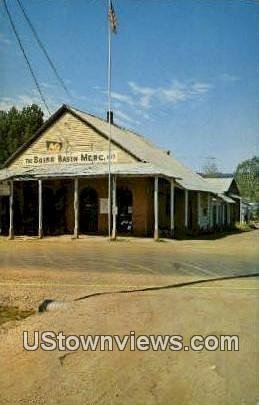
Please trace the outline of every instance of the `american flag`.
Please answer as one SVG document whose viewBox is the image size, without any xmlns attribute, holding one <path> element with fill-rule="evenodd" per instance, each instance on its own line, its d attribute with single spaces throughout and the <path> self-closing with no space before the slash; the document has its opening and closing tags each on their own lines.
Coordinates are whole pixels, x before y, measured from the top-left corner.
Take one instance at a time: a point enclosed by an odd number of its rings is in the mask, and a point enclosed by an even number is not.
<svg viewBox="0 0 259 405">
<path fill-rule="evenodd" d="M 117 32 L 117 19 L 114 8 L 112 2 L 110 2 L 110 5 L 108 15 L 110 23 L 110 28 L 112 32 L 116 34 Z"/>
</svg>

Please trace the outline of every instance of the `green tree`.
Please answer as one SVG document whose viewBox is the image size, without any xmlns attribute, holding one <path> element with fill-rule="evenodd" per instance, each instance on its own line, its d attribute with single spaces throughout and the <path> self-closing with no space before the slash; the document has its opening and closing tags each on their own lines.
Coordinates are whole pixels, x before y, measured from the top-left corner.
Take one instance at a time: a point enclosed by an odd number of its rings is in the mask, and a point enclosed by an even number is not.
<svg viewBox="0 0 259 405">
<path fill-rule="evenodd" d="M 30 105 L 32 106 L 25 106 L 22 110 L 18 110 L 16 107 L 12 107 L 9 111 L 0 111 L 0 166 L 25 142 L 36 132 L 43 123 L 43 113 L 40 107 L 35 104 Z"/>
<path fill-rule="evenodd" d="M 235 178 L 239 187 L 242 196 L 248 199 L 253 202 L 259 202 L 259 156 L 255 156 L 251 159 L 245 160 L 238 165 L 235 174 Z"/>
</svg>

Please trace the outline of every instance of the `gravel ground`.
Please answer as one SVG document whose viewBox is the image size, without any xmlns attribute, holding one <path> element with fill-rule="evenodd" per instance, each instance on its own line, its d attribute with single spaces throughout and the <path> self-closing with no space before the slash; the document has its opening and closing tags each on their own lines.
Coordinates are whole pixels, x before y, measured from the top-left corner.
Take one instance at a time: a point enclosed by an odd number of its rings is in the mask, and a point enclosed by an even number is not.
<svg viewBox="0 0 259 405">
<path fill-rule="evenodd" d="M 41 240 L 0 240 L 1 267 L 0 272 L 0 302 L 25 309 L 36 308 L 43 299 L 52 298 L 71 302 L 68 306 L 41 314 L 37 313 L 23 320 L 5 323 L 1 328 L 0 343 L 0 368 L 5 371 L 0 374 L 0 404 L 174 404 L 254 404 L 259 400 L 258 365 L 258 348 L 255 343 L 258 335 L 258 278 L 247 278 L 192 285 L 188 287 L 136 293 L 103 295 L 72 303 L 73 298 L 100 291 L 117 291 L 122 289 L 166 285 L 197 280 L 258 272 L 258 230 L 248 233 L 233 235 L 216 240 L 175 241 L 156 243 L 150 240 L 130 240 L 114 243 L 110 243 L 100 238 L 88 238 L 72 242 L 67 238 Z M 121 336 L 135 330 L 135 334 L 158 334 L 183 335 L 186 342 L 194 334 L 208 335 L 237 334 L 240 338 L 240 350 L 236 352 L 151 351 L 143 352 L 126 350 L 122 352 L 116 350 L 112 352 L 92 351 L 61 352 L 25 351 L 22 346 L 22 334 L 27 329 L 31 337 L 34 330 L 62 331 L 66 334 L 117 334 Z"/>
</svg>

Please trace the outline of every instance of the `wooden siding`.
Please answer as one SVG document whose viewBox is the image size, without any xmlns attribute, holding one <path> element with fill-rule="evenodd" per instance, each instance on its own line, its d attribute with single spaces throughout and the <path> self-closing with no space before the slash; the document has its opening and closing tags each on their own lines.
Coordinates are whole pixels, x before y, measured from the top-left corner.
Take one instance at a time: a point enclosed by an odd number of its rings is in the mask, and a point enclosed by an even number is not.
<svg viewBox="0 0 259 405">
<path fill-rule="evenodd" d="M 62 148 L 61 153 L 86 153 L 102 151 L 108 151 L 108 140 L 104 137 L 96 132 L 89 126 L 85 124 L 68 112 L 67 112 L 42 134 L 41 136 L 10 164 L 9 168 L 16 169 L 20 167 L 27 167 L 25 163 L 25 158 L 30 158 L 36 155 L 50 155 L 50 153 L 47 149 L 47 142 L 57 142 L 62 143 Z M 117 152 L 117 163 L 131 163 L 136 161 L 131 155 L 116 145 L 112 143 L 112 152 Z"/>
</svg>

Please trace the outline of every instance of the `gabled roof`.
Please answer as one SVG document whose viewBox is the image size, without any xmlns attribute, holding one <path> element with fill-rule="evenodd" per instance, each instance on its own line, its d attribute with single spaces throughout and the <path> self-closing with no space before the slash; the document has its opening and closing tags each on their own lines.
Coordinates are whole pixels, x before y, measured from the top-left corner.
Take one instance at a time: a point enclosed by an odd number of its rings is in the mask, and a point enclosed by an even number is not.
<svg viewBox="0 0 259 405">
<path fill-rule="evenodd" d="M 142 162 L 146 162 L 151 164 L 157 168 L 157 172 L 169 177 L 176 178 L 178 183 L 185 188 L 192 190 L 210 191 L 210 185 L 200 176 L 191 170 L 187 168 L 181 163 L 175 159 L 172 155 L 168 155 L 165 151 L 156 146 L 144 137 L 130 130 L 120 127 L 116 125 L 112 125 L 111 139 L 133 155 L 139 158 Z M 99 130 L 108 137 L 109 135 L 109 123 L 105 120 L 87 113 L 78 110 L 70 107 L 70 111 L 72 111 L 86 122 L 91 124 L 91 125 Z"/>
<path fill-rule="evenodd" d="M 169 155 L 163 150 L 153 144 L 142 136 L 132 131 L 113 124 L 111 134 L 111 140 L 120 147 L 136 158 L 140 163 L 147 164 L 147 172 L 151 174 L 159 174 L 176 179 L 177 183 L 186 189 L 193 190 L 215 192 L 214 184 L 201 177 L 201 176 L 186 167 L 171 155 Z M 47 129 L 66 112 L 70 113 L 75 117 L 79 119 L 84 123 L 90 126 L 102 136 L 109 138 L 109 123 L 105 120 L 98 117 L 66 105 L 62 105 L 27 142 L 18 149 L 6 162 L 4 166 L 8 172 L 8 166 Z M 119 171 L 123 174 L 123 164 Z M 143 171 L 145 171 L 143 166 Z"/>
<path fill-rule="evenodd" d="M 235 184 L 235 180 L 233 177 L 229 177 L 221 178 L 223 177 L 218 178 L 214 177 L 206 177 L 206 180 L 213 186 L 214 190 L 221 194 L 229 192 L 231 187 L 234 182 Z"/>
</svg>

